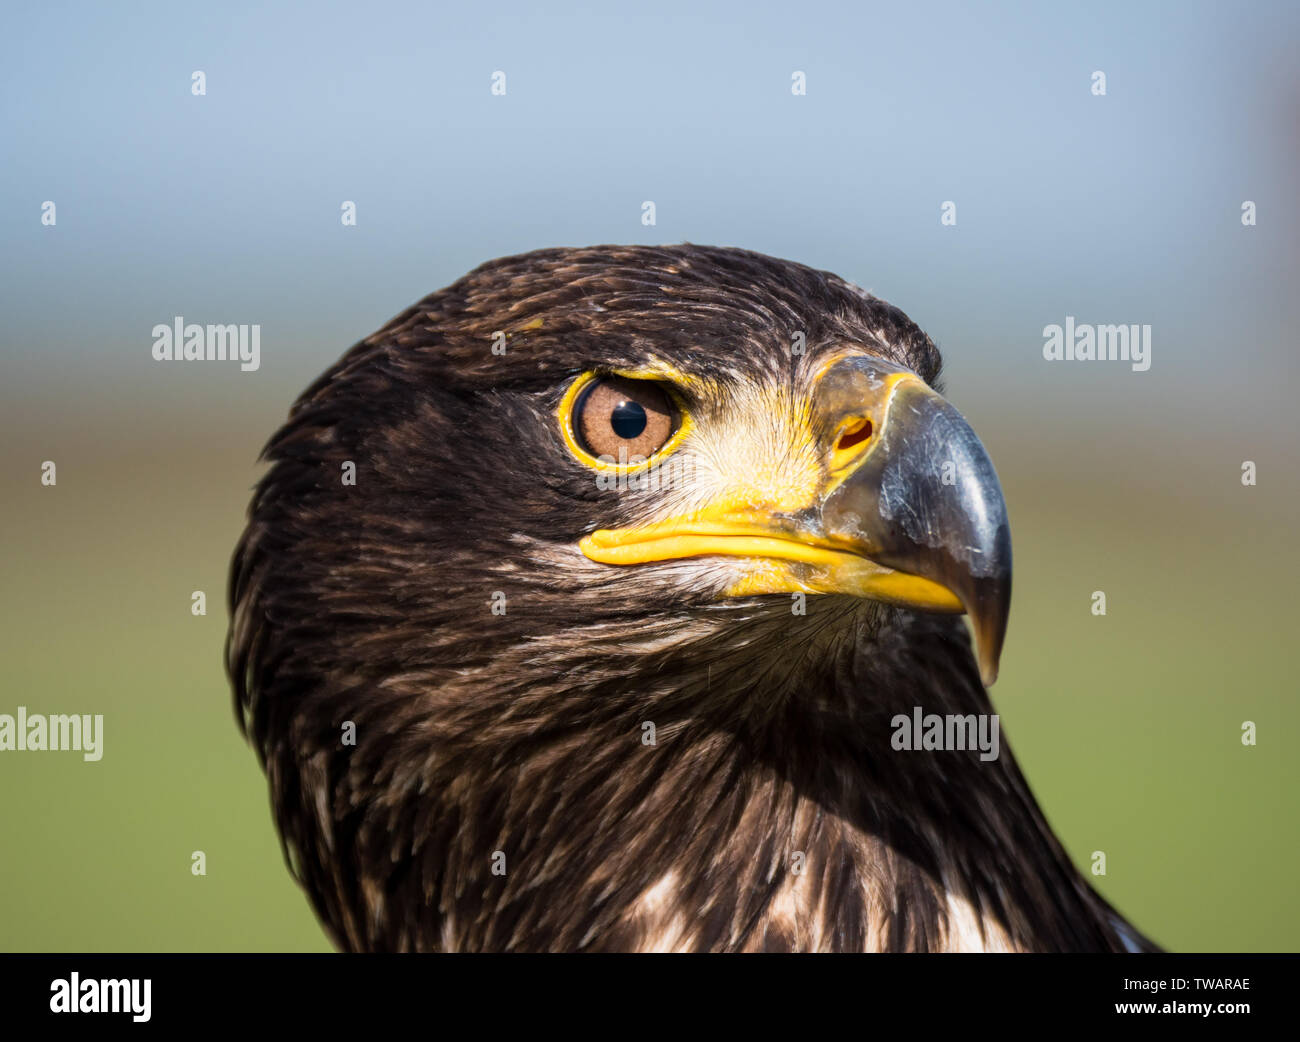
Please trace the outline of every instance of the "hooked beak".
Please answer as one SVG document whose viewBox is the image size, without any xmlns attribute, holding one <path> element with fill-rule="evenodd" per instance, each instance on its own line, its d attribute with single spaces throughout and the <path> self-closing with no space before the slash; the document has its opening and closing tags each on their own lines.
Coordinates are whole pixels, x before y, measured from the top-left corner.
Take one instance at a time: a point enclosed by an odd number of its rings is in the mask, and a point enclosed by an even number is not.
<svg viewBox="0 0 1300 1042">
<path fill-rule="evenodd" d="M 891 386 L 879 435 L 849 475 L 826 497 L 821 508 L 821 523 L 828 536 L 848 541 L 871 560 L 896 570 L 928 579 L 953 592 L 972 621 L 982 679 L 987 686 L 995 682 L 1010 609 L 1012 550 L 1005 503 L 994 467 L 978 438 L 958 411 L 917 377 L 905 375 L 884 381 Z M 850 367 L 827 375 L 838 382 L 837 393 L 851 397 L 861 390 L 862 368 Z"/>
<path fill-rule="evenodd" d="M 784 592 L 847 593 L 928 611 L 965 612 L 970 616 L 981 675 L 986 686 L 995 681 L 1009 614 L 1012 558 L 1006 508 L 995 470 L 983 446 L 959 412 L 909 370 L 864 355 L 837 359 L 824 370 L 814 388 L 813 423 L 826 449 L 826 470 L 813 501 L 788 510 L 736 509 L 734 503 L 636 528 L 595 531 L 579 543 L 591 560 L 626 565 L 712 554 L 765 559 L 772 564 L 727 592 L 736 596 Z"/>
</svg>

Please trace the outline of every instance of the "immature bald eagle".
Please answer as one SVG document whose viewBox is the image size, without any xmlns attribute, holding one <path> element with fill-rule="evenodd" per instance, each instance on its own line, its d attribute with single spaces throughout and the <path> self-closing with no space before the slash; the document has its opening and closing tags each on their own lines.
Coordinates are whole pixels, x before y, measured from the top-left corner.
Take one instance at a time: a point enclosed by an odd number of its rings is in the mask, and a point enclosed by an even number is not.
<svg viewBox="0 0 1300 1042">
<path fill-rule="evenodd" d="M 984 687 L 995 675 L 1010 601 L 1011 547 L 1003 500 L 991 462 L 963 418 L 933 390 L 941 363 L 935 345 L 899 310 L 830 274 L 740 250 L 685 246 L 552 249 L 491 262 L 420 302 L 351 350 L 301 397 L 264 453 L 269 462 L 233 563 L 228 661 L 240 723 L 263 759 L 288 863 L 337 945 L 350 950 L 1135 950 L 1150 946 L 1087 885 L 1053 836 L 1011 755 L 959 740 L 993 712 Z M 951 717 L 944 749 L 899 748 L 900 718 Z M 979 663 L 958 614 L 970 615 Z"/>
</svg>

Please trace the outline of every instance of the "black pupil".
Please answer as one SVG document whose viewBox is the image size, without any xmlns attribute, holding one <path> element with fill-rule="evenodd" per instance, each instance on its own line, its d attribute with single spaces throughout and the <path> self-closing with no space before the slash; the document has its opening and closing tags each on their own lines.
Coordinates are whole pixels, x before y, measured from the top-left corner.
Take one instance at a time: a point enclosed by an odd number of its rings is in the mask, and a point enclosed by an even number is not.
<svg viewBox="0 0 1300 1042">
<path fill-rule="evenodd" d="M 645 409 L 638 402 L 625 400 L 619 403 L 613 410 L 611 416 L 611 426 L 613 430 L 620 438 L 629 439 L 637 437 L 645 430 L 647 423 L 647 417 Z"/>
</svg>

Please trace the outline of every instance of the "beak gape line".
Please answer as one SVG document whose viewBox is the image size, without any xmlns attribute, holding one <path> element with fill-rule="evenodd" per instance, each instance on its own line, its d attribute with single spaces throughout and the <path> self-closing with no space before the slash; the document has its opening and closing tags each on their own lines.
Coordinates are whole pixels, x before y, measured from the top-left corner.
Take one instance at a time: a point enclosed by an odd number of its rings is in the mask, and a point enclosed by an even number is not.
<svg viewBox="0 0 1300 1042">
<path fill-rule="evenodd" d="M 867 356 L 848 356 L 826 367 L 813 390 L 812 419 L 830 462 L 825 479 L 813 500 L 795 513 L 740 509 L 726 503 L 642 527 L 594 532 L 579 543 L 588 558 L 613 565 L 629 565 L 694 556 L 719 555 L 764 559 L 774 564 L 727 592 L 735 596 L 798 592 L 852 594 L 925 611 L 964 611 L 970 616 L 981 674 L 986 685 L 995 682 L 1009 612 L 1012 562 L 1009 526 L 1000 484 L 986 451 L 961 414 L 910 370 Z"/>
</svg>

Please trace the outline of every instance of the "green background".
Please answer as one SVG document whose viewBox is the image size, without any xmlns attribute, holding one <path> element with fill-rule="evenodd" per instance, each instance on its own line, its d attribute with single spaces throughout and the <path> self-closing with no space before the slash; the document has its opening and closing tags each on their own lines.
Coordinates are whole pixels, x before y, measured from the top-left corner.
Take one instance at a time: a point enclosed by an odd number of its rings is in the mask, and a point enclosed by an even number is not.
<svg viewBox="0 0 1300 1042">
<path fill-rule="evenodd" d="M 1094 849 L 1106 852 L 1108 875 L 1094 880 L 1106 896 L 1160 943 L 1179 950 L 1291 950 L 1300 913 L 1296 887 L 1297 716 L 1291 639 L 1294 505 L 1281 503 L 1267 463 L 1255 489 L 1239 485 L 1237 452 L 1210 445 L 1204 466 L 1183 472 L 1143 463 L 1159 443 L 1155 434 L 1137 446 L 1127 469 L 1095 468 L 1062 445 L 1035 444 L 973 416 L 1002 472 L 1015 538 L 1016 584 L 1010 633 L 994 698 L 1009 742 L 1071 856 L 1086 871 Z M 117 414 L 65 416 L 37 443 L 38 417 L 14 410 L 5 426 L 12 457 L 60 459 L 57 487 L 41 488 L 34 465 L 3 477 L 10 491 L 5 545 L 27 548 L 5 558 L 7 610 L 0 648 L 6 667 L 6 711 L 105 713 L 104 758 L 87 764 L 75 753 L 0 754 L 5 823 L 0 859 L 0 943 L 10 949 L 316 949 L 327 944 L 281 861 L 261 771 L 237 733 L 221 665 L 225 571 L 239 528 L 261 433 L 196 428 L 181 414 L 147 423 Z M 210 598 L 207 617 L 190 615 L 190 593 L 202 589 Z M 1248 718 L 1258 725 L 1258 746 L 1242 746 L 1239 726 Z M 207 853 L 207 877 L 189 873 L 194 849 Z M 1091 592 L 1107 593 L 1107 616 L 1091 615 Z M 268 406 L 261 430 L 276 420 Z"/>
</svg>

